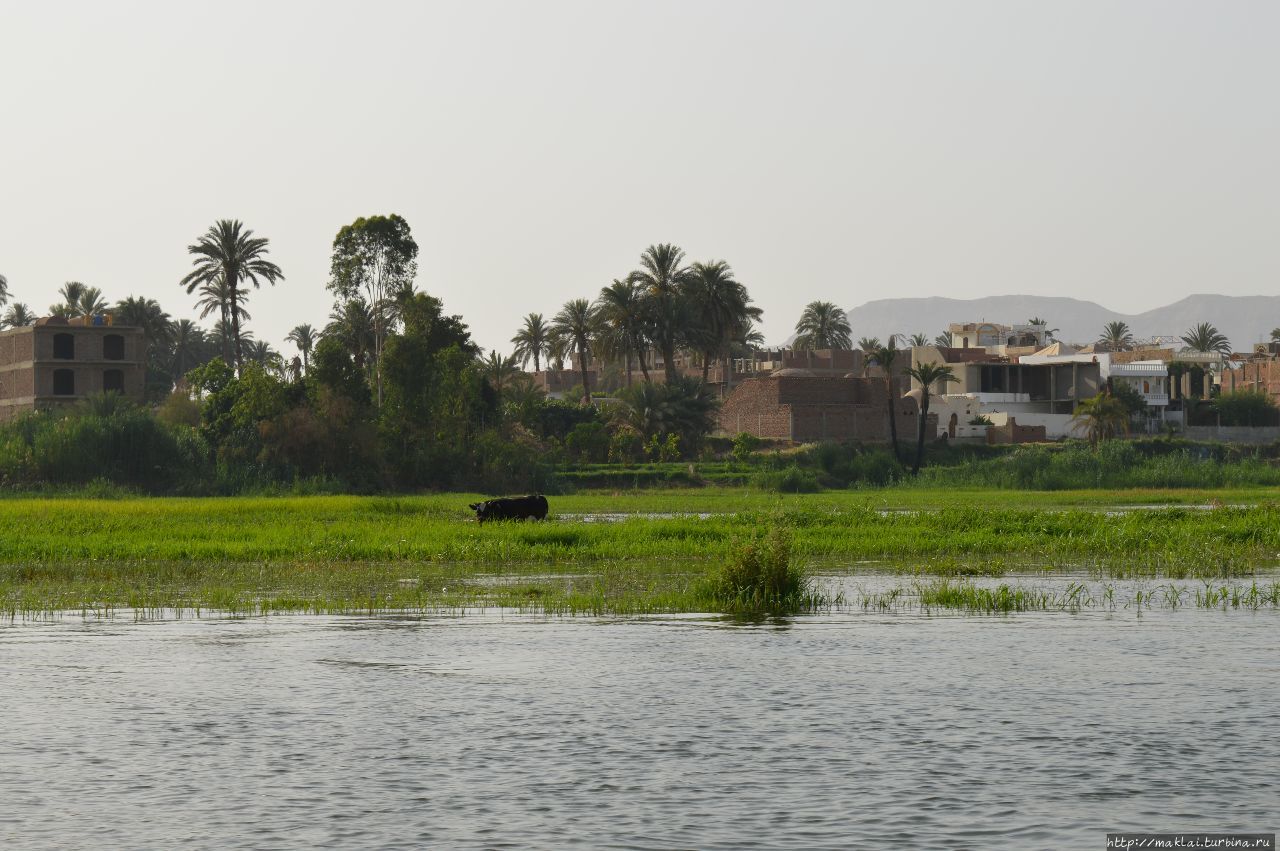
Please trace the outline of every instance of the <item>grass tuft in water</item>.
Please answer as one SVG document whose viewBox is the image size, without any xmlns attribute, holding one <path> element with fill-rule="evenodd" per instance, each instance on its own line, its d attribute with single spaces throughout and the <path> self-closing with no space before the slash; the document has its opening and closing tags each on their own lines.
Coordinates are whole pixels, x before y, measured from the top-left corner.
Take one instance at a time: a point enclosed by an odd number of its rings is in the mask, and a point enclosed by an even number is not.
<svg viewBox="0 0 1280 851">
<path fill-rule="evenodd" d="M 776 522 L 766 533 L 751 538 L 734 546 L 726 562 L 706 580 L 705 590 L 717 609 L 730 613 L 758 613 L 781 614 L 815 609 L 823 604 L 821 596 L 816 592 L 804 564 L 794 555 L 790 530 Z"/>
</svg>

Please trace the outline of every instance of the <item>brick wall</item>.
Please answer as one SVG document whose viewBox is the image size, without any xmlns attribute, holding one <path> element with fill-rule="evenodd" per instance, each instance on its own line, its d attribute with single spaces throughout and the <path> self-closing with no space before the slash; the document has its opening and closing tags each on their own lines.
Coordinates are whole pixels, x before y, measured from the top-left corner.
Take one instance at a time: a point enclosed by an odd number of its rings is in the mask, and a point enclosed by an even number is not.
<svg viewBox="0 0 1280 851">
<path fill-rule="evenodd" d="M 719 430 L 730 435 L 745 432 L 767 439 L 806 441 L 834 440 L 886 441 L 889 436 L 885 384 L 882 379 L 789 377 L 748 378 L 736 386 L 722 405 L 719 416 Z M 900 439 L 915 435 L 917 412 L 915 400 L 901 398 L 896 407 Z"/>
<path fill-rule="evenodd" d="M 1044 425 L 1029 426 L 1017 425 L 1015 417 L 1009 417 L 1005 425 L 989 426 L 986 433 L 986 444 L 1017 444 L 1033 442 L 1045 442 L 1047 438 L 1047 431 Z"/>
</svg>

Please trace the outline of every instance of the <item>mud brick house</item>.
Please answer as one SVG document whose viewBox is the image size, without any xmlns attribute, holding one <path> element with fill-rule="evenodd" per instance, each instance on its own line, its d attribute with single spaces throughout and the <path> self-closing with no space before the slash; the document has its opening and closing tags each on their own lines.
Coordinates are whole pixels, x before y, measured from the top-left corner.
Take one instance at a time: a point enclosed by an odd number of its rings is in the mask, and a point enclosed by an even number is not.
<svg viewBox="0 0 1280 851">
<path fill-rule="evenodd" d="M 99 316 L 96 322 L 47 318 L 38 320 L 34 325 L 0 331 L 0 421 L 7 421 L 25 412 L 71 403 L 105 391 L 114 391 L 137 400 L 143 399 L 145 380 L 145 336 L 141 328 L 110 325 L 108 319 Z"/>
<path fill-rule="evenodd" d="M 722 405 L 719 416 L 719 432 L 729 435 L 745 432 L 761 438 L 801 442 L 858 440 L 869 442 L 883 442 L 889 439 L 886 397 L 888 393 L 884 379 L 849 376 L 817 376 L 799 368 L 788 368 L 744 380 L 735 387 Z M 900 396 L 895 403 L 899 439 L 909 439 L 915 434 L 918 411 L 916 400 Z"/>
</svg>

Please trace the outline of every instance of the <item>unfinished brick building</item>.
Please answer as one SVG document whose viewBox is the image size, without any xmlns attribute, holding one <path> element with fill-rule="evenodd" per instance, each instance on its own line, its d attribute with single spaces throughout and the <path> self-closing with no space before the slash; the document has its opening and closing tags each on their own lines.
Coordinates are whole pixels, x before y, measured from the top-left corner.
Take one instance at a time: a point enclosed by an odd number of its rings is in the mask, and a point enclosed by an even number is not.
<svg viewBox="0 0 1280 851">
<path fill-rule="evenodd" d="M 0 421 L 7 421 L 24 412 L 72 403 L 105 391 L 114 391 L 138 400 L 143 399 L 145 383 L 145 336 L 141 328 L 86 324 L 72 324 L 65 319 L 48 318 L 37 321 L 35 325 L 0 331 Z"/>
<path fill-rule="evenodd" d="M 745 432 L 761 438 L 801 442 L 858 440 L 868 442 L 886 442 L 889 438 L 886 398 L 887 390 L 884 379 L 853 377 L 822 377 L 810 375 L 799 369 L 784 369 L 764 376 L 746 379 L 736 386 L 722 405 L 719 416 L 719 430 L 727 436 Z M 898 396 L 895 403 L 899 438 L 909 440 L 916 432 L 918 408 L 914 398 Z M 930 415 L 933 427 L 936 432 L 936 416 Z"/>
</svg>

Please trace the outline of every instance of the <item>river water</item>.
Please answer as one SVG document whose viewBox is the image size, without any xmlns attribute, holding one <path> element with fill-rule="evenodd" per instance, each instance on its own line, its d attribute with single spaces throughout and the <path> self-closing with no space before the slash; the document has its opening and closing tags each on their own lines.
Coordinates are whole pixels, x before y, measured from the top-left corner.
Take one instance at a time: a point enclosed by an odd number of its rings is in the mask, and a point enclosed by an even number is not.
<svg viewBox="0 0 1280 851">
<path fill-rule="evenodd" d="M 751 625 L 710 617 L 612 620 L 505 616 L 205 618 L 156 622 L 60 620 L 0 626 L 0 839 L 6 847 L 201 848 L 1102 848 L 1107 830 L 1276 830 L 1280 817 L 1280 612 L 1172 610 L 949 616 L 914 613 L 846 613 Z"/>
</svg>

